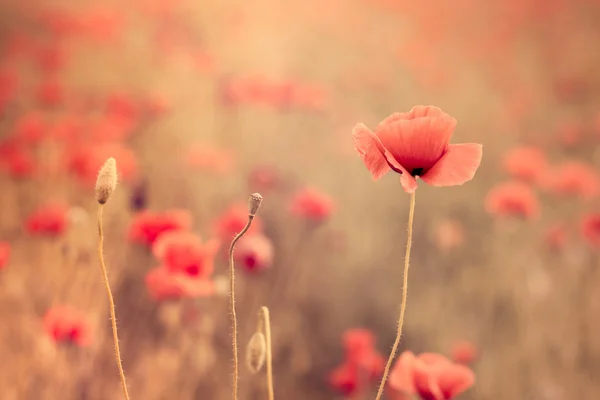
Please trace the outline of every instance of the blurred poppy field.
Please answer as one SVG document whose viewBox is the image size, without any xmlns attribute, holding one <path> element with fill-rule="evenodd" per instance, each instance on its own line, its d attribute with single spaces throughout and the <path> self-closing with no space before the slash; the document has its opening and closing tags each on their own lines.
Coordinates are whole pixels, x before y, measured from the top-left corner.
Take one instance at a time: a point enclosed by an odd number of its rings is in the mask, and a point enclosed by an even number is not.
<svg viewBox="0 0 600 400">
<path fill-rule="evenodd" d="M 0 361 L 0 400 L 108 400 L 124 398 L 115 357 L 108 301 L 99 263 L 96 186 L 99 170 L 109 158 L 115 158 L 119 181 L 103 211 L 103 253 L 114 298 L 122 363 L 131 400 L 232 400 L 232 329 L 228 251 L 233 238 L 248 224 L 250 193 L 262 194 L 260 208 L 233 251 L 239 361 L 239 399 L 270 399 L 265 370 L 244 359 L 265 349 L 253 339 L 269 308 L 273 387 L 278 400 L 375 399 L 394 340 L 403 293 L 407 238 L 412 243 L 404 324 L 398 350 L 382 388 L 383 400 L 594 400 L 600 398 L 600 309 L 600 176 L 600 2 L 596 0 L 422 0 L 240 1 L 236 0 L 0 1 Z"/>
</svg>

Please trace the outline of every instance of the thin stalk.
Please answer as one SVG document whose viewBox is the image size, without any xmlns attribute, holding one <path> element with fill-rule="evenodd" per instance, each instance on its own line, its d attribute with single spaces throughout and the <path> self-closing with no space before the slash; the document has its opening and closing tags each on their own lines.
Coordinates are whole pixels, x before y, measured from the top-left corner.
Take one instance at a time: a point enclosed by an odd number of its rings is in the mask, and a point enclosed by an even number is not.
<svg viewBox="0 0 600 400">
<path fill-rule="evenodd" d="M 386 364 L 381 382 L 377 393 L 376 400 L 380 400 L 383 394 L 386 382 L 394 359 L 397 352 L 401 337 L 403 326 L 407 300 L 408 278 L 408 273 L 412 241 L 413 226 L 415 203 L 415 194 L 414 191 L 411 195 L 410 199 L 407 240 L 405 258 L 403 277 L 403 285 L 402 298 L 400 308 L 400 314 L 398 320 L 396 337 L 390 354 Z"/>
<path fill-rule="evenodd" d="M 241 232 L 236 235 L 231 243 L 229 250 L 229 267 L 230 289 L 230 303 L 232 326 L 232 337 L 233 359 L 233 375 L 232 382 L 233 400 L 237 400 L 238 396 L 238 385 L 239 375 L 237 337 L 237 320 L 235 308 L 235 274 L 233 254 L 235 245 L 240 238 L 248 231 L 254 218 L 254 215 L 249 215 L 247 223 Z"/>
<path fill-rule="evenodd" d="M 270 315 L 269 310 L 266 306 L 262 306 L 260 311 L 259 320 L 259 324 L 258 331 L 261 332 L 264 330 L 266 344 L 266 352 L 267 360 L 266 370 L 267 380 L 268 400 L 274 400 L 274 387 L 273 382 L 272 359 L 271 332 Z"/>
<path fill-rule="evenodd" d="M 122 364 L 119 343 L 115 309 L 114 300 L 110 287 L 105 263 L 103 253 L 103 244 L 104 240 L 102 219 L 103 211 L 103 205 L 100 205 L 98 209 L 98 230 L 99 236 L 98 253 L 101 267 L 102 275 L 109 302 L 109 308 L 111 320 L 114 345 L 115 357 L 117 361 L 122 387 L 125 399 L 129 400 L 129 395 L 128 393 L 125 375 Z"/>
</svg>

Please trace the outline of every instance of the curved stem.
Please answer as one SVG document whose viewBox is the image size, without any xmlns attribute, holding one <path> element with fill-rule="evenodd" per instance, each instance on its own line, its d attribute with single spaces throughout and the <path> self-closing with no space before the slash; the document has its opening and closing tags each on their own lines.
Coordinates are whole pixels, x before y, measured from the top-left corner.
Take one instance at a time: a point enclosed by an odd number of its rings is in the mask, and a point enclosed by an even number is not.
<svg viewBox="0 0 600 400">
<path fill-rule="evenodd" d="M 408 278 L 408 272 L 412 240 L 413 226 L 415 203 L 415 193 L 411 193 L 408 223 L 408 229 L 403 278 L 403 285 L 402 298 L 400 308 L 400 313 L 398 321 L 396 338 L 386 364 L 382 379 L 377 393 L 376 400 L 380 400 L 384 390 L 389 373 L 400 342 L 403 326 L 407 300 Z"/>
<path fill-rule="evenodd" d="M 118 334 L 114 301 L 108 278 L 106 266 L 104 261 L 103 250 L 103 242 L 104 242 L 102 221 L 103 205 L 100 205 L 98 211 L 98 230 L 99 236 L 98 253 L 101 267 L 102 275 L 109 302 L 109 308 L 111 320 L 114 345 L 115 349 L 115 357 L 117 361 L 122 387 L 125 399 L 129 400 L 129 395 L 128 393 L 125 375 L 122 364 L 120 352 Z"/>
<path fill-rule="evenodd" d="M 236 235 L 231 243 L 229 250 L 229 267 L 230 289 L 230 302 L 232 326 L 232 336 L 233 358 L 233 382 L 232 380 L 233 388 L 233 400 L 237 400 L 238 392 L 238 381 L 239 377 L 238 366 L 237 330 L 237 320 L 235 308 L 235 273 L 233 255 L 234 248 L 237 241 L 247 232 L 250 227 L 254 217 L 249 214 L 248 222 L 241 232 Z"/>
<path fill-rule="evenodd" d="M 264 327 L 265 341 L 266 339 L 266 347 L 267 364 L 266 366 L 267 380 L 268 400 L 274 400 L 274 387 L 273 383 L 272 360 L 271 330 L 270 323 L 270 314 L 268 309 L 266 306 L 262 306 L 260 311 L 259 326 L 258 331 L 262 332 Z"/>
</svg>

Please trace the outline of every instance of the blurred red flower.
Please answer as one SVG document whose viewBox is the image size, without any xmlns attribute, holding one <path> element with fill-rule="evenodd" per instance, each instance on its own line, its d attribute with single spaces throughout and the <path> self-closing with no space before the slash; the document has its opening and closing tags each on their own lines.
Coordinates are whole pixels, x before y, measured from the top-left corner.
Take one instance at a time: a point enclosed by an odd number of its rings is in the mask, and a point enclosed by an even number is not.
<svg viewBox="0 0 600 400">
<path fill-rule="evenodd" d="M 478 352 L 477 348 L 473 343 L 469 341 L 462 340 L 454 343 L 451 350 L 451 354 L 452 360 L 456 363 L 466 365 L 472 364 L 478 357 Z"/>
<path fill-rule="evenodd" d="M 91 342 L 91 331 L 88 321 L 82 313 L 68 306 L 57 306 L 48 310 L 45 315 L 43 320 L 44 328 L 46 332 L 54 342 L 58 343 L 62 342 L 66 342 L 74 344 L 78 346 L 88 346 Z"/>
<path fill-rule="evenodd" d="M 600 214 L 596 213 L 585 215 L 581 224 L 581 231 L 584 238 L 589 245 L 595 248 L 600 248 Z"/>
<path fill-rule="evenodd" d="M 530 183 L 539 183 L 547 175 L 548 165 L 546 157 L 544 153 L 541 149 L 534 147 L 528 147 L 524 146 L 510 149 L 504 156 L 504 166 L 509 174 L 515 178 L 521 179 Z"/>
<path fill-rule="evenodd" d="M 64 204 L 50 203 L 40 207 L 31 214 L 26 221 L 26 229 L 29 234 L 36 235 L 40 235 L 55 236 L 64 233 L 68 225 L 68 219 L 67 215 L 68 211 L 68 207 Z"/>
<path fill-rule="evenodd" d="M 64 88 L 62 84 L 58 78 L 54 77 L 48 77 L 43 81 L 42 81 L 37 89 L 37 99 L 40 104 L 47 106 L 56 106 L 61 104 L 65 99 L 65 93 Z"/>
<path fill-rule="evenodd" d="M 130 226 L 128 236 L 131 241 L 145 245 L 150 246 L 163 234 L 169 232 L 182 230 L 187 231 L 191 229 L 192 223 L 192 217 L 190 212 L 186 210 L 173 209 L 162 212 L 157 212 L 146 210 L 140 212 L 135 215 Z"/>
<path fill-rule="evenodd" d="M 5 170 L 11 177 L 19 179 L 29 178 L 35 175 L 37 169 L 36 166 L 36 162 L 31 151 L 15 144 L 6 142 L 1 144 L 0 145 L 0 169 Z"/>
<path fill-rule="evenodd" d="M 234 257 L 236 265 L 241 267 L 248 272 L 257 272 L 269 267 L 273 264 L 274 248 L 271 240 L 262 234 L 255 234 L 253 235 L 245 236 L 240 239 L 235 248 Z"/>
<path fill-rule="evenodd" d="M 561 251 L 565 246 L 567 242 L 567 233 L 564 224 L 558 223 L 548 228 L 545 234 L 544 239 L 547 246 L 552 250 L 557 251 Z"/>
<path fill-rule="evenodd" d="M 527 219 L 538 217 L 540 214 L 540 204 L 536 194 L 531 187 L 524 183 L 515 181 L 516 182 L 508 182 L 499 184 L 490 190 L 487 195 L 485 201 L 485 207 L 487 212 L 495 216 L 502 217 L 518 216 Z"/>
<path fill-rule="evenodd" d="M 589 200 L 596 198 L 600 193 L 600 177 L 594 168 L 590 165 L 580 162 L 573 161 L 563 163 L 552 171 L 547 180 L 547 186 L 553 193 L 561 195 L 567 195 L 578 196 L 584 199 Z"/>
<path fill-rule="evenodd" d="M 252 169 L 248 177 L 248 185 L 250 189 L 264 194 L 275 189 L 281 185 L 281 177 L 279 172 L 274 166 L 266 165 L 259 165 Z"/>
<path fill-rule="evenodd" d="M 232 152 L 222 149 L 220 149 L 202 144 L 195 144 L 187 152 L 185 159 L 188 165 L 195 168 L 201 169 L 219 174 L 225 174 L 231 171 L 234 166 L 234 158 Z"/>
<path fill-rule="evenodd" d="M 457 123 L 456 119 L 450 116 L 437 107 L 429 106 L 415 106 L 409 112 L 392 114 L 378 125 L 374 133 L 363 124 L 356 125 L 353 131 L 355 147 L 374 179 L 379 179 L 391 169 L 401 175 L 401 183 L 405 191 L 411 193 L 417 189 L 416 176 L 432 186 L 447 186 L 460 185 L 472 179 L 481 162 L 482 148 L 481 144 L 449 144 L 453 132 Z"/>
<path fill-rule="evenodd" d="M 292 198 L 290 208 L 291 212 L 295 215 L 318 223 L 323 222 L 329 218 L 333 212 L 334 208 L 333 200 L 327 195 L 314 188 L 309 187 L 300 191 Z"/>
<path fill-rule="evenodd" d="M 243 230 L 248 220 L 248 209 L 246 205 L 236 204 L 227 209 L 227 210 L 218 217 L 214 224 L 214 230 L 218 238 L 219 238 L 226 243 L 231 242 L 235 235 Z M 255 216 L 251 226 L 246 236 L 262 232 L 262 222 L 259 217 Z"/>
<path fill-rule="evenodd" d="M 345 396 L 349 396 L 365 392 L 371 384 L 377 382 L 381 377 L 384 367 L 385 360 L 377 351 L 375 348 L 376 341 L 374 336 L 369 330 L 363 329 L 349 329 L 343 335 L 342 339 L 345 350 L 345 359 L 343 363 L 332 371 L 329 376 L 329 383 L 333 389 Z"/>
<path fill-rule="evenodd" d="M 449 400 L 469 389 L 474 384 L 475 378 L 473 371 L 466 366 L 454 363 L 442 355 L 431 353 L 424 353 L 417 356 L 408 350 L 401 354 L 390 374 L 388 385 L 391 400 L 409 400 L 416 396 L 423 400 Z"/>
<path fill-rule="evenodd" d="M 138 165 L 136 156 L 131 149 L 120 143 L 109 143 L 77 145 L 67 151 L 67 159 L 68 167 L 79 179 L 84 185 L 91 188 L 94 187 L 99 169 L 109 157 L 114 157 L 117 162 L 117 166 L 120 180 L 124 181 L 128 181 L 136 178 L 138 173 Z"/>
<path fill-rule="evenodd" d="M 210 240 L 203 243 L 199 236 L 189 231 L 169 231 L 160 235 L 154 243 L 152 247 L 152 251 L 155 257 L 160 260 L 167 270 L 172 273 L 181 273 L 191 278 L 207 278 L 211 276 L 214 270 L 214 259 L 220 244 L 218 240 Z"/>
<path fill-rule="evenodd" d="M 437 224 L 435 232 L 435 238 L 437 246 L 440 250 L 447 251 L 460 247 L 463 243 L 465 234 L 463 225 L 460 221 L 449 219 L 444 219 Z"/>
<path fill-rule="evenodd" d="M 10 243 L 6 242 L 0 242 L 0 270 L 4 268 L 8 264 L 10 257 L 11 252 L 11 248 Z"/>
<path fill-rule="evenodd" d="M 14 127 L 13 136 L 18 142 L 27 145 L 34 145 L 38 143 L 43 139 L 46 132 L 46 123 L 42 114 L 37 111 L 30 111 L 21 115 L 17 120 Z"/>
<path fill-rule="evenodd" d="M 172 273 L 165 267 L 158 267 L 149 271 L 145 278 L 145 283 L 150 294 L 156 301 L 175 300 L 186 298 L 194 298 L 208 296 L 214 294 L 214 285 L 212 281 L 207 279 L 189 279 L 185 275 Z"/>
</svg>

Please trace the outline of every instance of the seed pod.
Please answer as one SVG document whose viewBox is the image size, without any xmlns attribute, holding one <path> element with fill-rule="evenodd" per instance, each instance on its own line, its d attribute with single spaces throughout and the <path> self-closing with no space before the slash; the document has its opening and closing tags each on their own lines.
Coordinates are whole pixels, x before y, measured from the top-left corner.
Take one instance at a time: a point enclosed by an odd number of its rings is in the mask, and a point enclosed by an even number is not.
<svg viewBox="0 0 600 400">
<path fill-rule="evenodd" d="M 254 217 L 259 209 L 263 199 L 262 195 L 258 193 L 254 193 L 250 195 L 249 200 L 248 207 L 250 217 Z"/>
<path fill-rule="evenodd" d="M 251 338 L 247 346 L 246 353 L 246 364 L 249 371 L 254 374 L 258 372 L 262 369 L 266 358 L 266 340 L 264 334 L 261 332 L 256 332 Z"/>
</svg>

